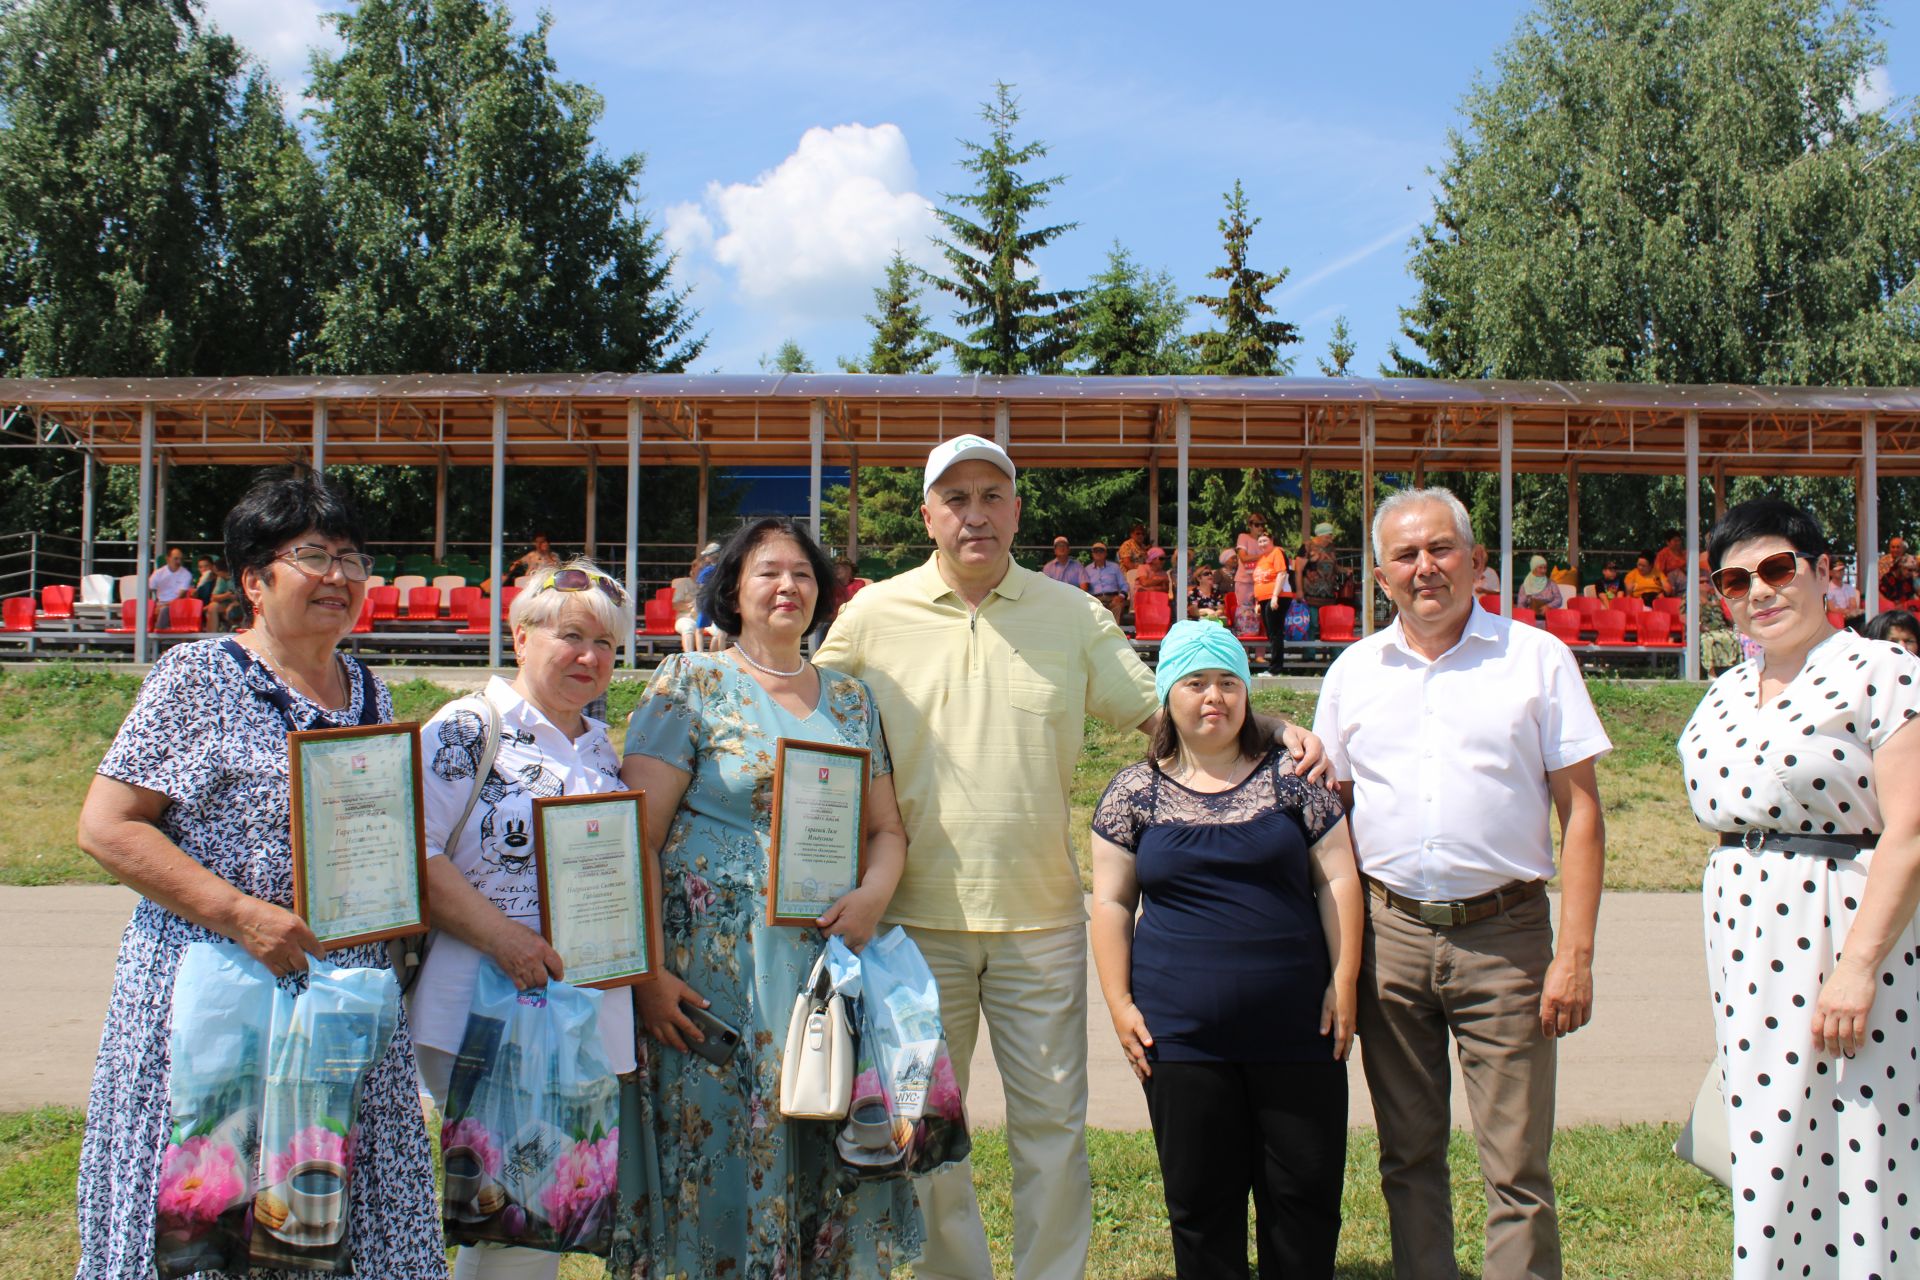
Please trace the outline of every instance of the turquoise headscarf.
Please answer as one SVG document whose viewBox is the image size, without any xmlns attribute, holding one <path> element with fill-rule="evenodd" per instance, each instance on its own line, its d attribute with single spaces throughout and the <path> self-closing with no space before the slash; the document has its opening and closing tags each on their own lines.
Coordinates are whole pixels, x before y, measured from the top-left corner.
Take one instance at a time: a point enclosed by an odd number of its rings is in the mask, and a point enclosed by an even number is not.
<svg viewBox="0 0 1920 1280">
<path fill-rule="evenodd" d="M 1215 669 L 1225 670 L 1250 685 L 1250 670 L 1245 648 L 1229 629 L 1214 622 L 1183 620 L 1172 625 L 1162 642 L 1155 671 L 1156 698 L 1164 705 L 1171 689 L 1179 680 L 1196 671 Z"/>
</svg>

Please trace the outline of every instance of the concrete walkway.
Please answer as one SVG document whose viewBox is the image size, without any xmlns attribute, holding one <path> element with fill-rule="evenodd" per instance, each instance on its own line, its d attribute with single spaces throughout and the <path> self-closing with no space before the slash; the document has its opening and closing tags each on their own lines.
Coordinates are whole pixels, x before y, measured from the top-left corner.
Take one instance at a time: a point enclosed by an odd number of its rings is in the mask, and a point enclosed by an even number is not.
<svg viewBox="0 0 1920 1280">
<path fill-rule="evenodd" d="M 1697 894 L 1619 894 L 1604 898 L 1595 977 L 1597 1009 L 1591 1025 L 1562 1043 L 1558 1115 L 1562 1126 L 1683 1120 L 1712 1053 L 1712 1031 Z M 113 885 L 46 888 L 0 887 L 0 970 L 16 976 L 0 988 L 0 1027 L 7 1028 L 9 1070 L 0 1075 L 0 1113 L 48 1104 L 85 1105 L 120 936 L 136 900 L 133 892 Z M 1089 981 L 1090 1124 L 1105 1129 L 1141 1129 L 1148 1126 L 1142 1094 L 1120 1052 L 1096 986 Z M 1004 1115 L 1004 1099 L 984 1030 L 973 1068 L 969 1112 L 979 1125 L 999 1125 Z M 1357 1068 L 1350 1072 L 1352 1125 L 1371 1125 L 1373 1117 L 1362 1074 Z M 1453 1111 L 1456 1126 L 1471 1127 L 1456 1071 Z"/>
</svg>

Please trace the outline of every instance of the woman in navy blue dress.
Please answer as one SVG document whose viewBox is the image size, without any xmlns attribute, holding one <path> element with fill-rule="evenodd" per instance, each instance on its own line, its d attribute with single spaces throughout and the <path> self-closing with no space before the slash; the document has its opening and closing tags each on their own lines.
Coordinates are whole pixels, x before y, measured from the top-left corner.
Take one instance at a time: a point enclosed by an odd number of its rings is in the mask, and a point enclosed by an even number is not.
<svg viewBox="0 0 1920 1280">
<path fill-rule="evenodd" d="M 1331 1277 L 1337 1248 L 1346 1141 L 1346 1059 L 1353 1035 L 1364 905 L 1348 831 L 1337 796 L 1306 781 L 1250 720 L 1246 650 L 1223 626 L 1183 621 L 1168 631 L 1155 674 L 1162 714 L 1146 759 L 1117 773 L 1093 818 L 1094 907 L 1091 937 L 1102 990 L 1128 1061 L 1143 1083 L 1160 1160 L 1178 1277 L 1246 1277 L 1246 1197 L 1254 1195 L 1259 1272 L 1264 1276 Z"/>
</svg>

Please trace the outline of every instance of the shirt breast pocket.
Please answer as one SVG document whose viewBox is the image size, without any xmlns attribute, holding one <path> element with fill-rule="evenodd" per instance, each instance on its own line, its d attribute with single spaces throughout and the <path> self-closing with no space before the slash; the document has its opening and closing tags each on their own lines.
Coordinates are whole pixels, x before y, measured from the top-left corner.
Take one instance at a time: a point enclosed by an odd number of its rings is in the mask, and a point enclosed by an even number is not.
<svg viewBox="0 0 1920 1280">
<path fill-rule="evenodd" d="M 1029 649 L 1010 651 L 1008 701 L 1015 708 L 1043 717 L 1053 717 L 1064 712 L 1069 704 L 1064 680 L 1066 676 L 1067 656 L 1063 651 Z"/>
</svg>

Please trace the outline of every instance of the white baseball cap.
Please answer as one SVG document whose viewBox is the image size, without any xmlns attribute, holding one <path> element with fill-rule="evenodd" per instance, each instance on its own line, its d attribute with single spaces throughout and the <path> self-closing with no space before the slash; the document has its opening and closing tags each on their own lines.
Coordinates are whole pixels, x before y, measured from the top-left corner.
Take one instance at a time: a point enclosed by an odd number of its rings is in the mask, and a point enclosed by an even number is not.
<svg viewBox="0 0 1920 1280">
<path fill-rule="evenodd" d="M 943 442 L 931 451 L 926 464 L 922 496 L 931 490 L 940 477 L 955 464 L 972 460 L 983 460 L 991 463 L 1004 472 L 1010 480 L 1016 479 L 1016 468 L 1003 447 L 978 435 L 965 434 Z"/>
</svg>

